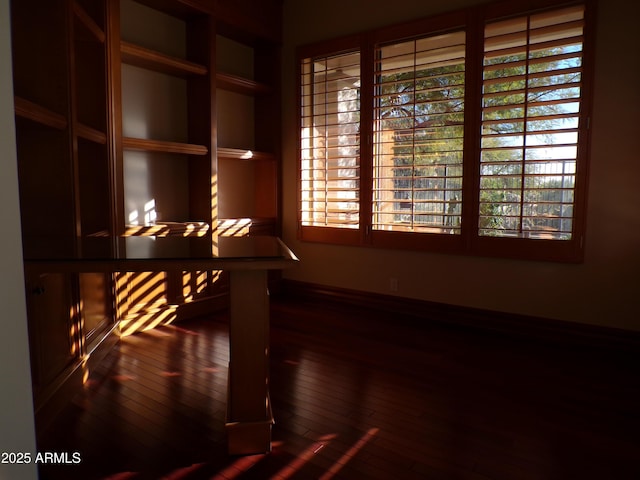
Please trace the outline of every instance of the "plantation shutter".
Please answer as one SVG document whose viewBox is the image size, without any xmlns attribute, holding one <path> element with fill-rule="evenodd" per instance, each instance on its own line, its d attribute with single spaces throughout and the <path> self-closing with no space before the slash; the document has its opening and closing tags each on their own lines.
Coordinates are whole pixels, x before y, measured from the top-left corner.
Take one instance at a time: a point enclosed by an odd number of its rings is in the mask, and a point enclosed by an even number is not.
<svg viewBox="0 0 640 480">
<path fill-rule="evenodd" d="M 374 144 L 372 212 L 374 230 L 461 234 L 465 74 L 465 33 L 460 31 L 378 46 L 375 53 Z"/>
<path fill-rule="evenodd" d="M 486 25 L 484 47 L 479 205 L 479 236 L 490 236 L 564 240 L 572 239 L 574 223 L 574 201 L 578 155 L 579 119 L 581 114 L 583 29 L 584 6 L 577 6 L 493 22 Z"/>
<path fill-rule="evenodd" d="M 358 51 L 342 54 L 322 57 L 306 58 L 302 60 L 301 97 L 301 131 L 300 204 L 301 226 L 307 226 L 358 229 L 360 205 L 359 191 L 360 183 L 360 55 Z"/>
</svg>

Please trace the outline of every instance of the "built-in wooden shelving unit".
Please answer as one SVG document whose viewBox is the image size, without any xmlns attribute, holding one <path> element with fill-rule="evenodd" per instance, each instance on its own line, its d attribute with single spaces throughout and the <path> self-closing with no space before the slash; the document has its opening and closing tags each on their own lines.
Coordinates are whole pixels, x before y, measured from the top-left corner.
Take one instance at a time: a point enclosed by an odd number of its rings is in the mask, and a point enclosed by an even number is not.
<svg viewBox="0 0 640 480">
<path fill-rule="evenodd" d="M 62 257 L 81 255 L 83 246 L 76 239 L 88 236 L 202 236 L 231 235 L 280 234 L 279 186 L 280 170 L 280 28 L 281 0 L 190 0 L 16 0 L 11 3 L 13 80 L 23 251 Z M 202 314 L 227 305 L 225 277 L 218 272 L 149 272 L 149 276 L 132 274 L 53 274 L 43 272 L 27 277 L 27 303 L 32 357 L 34 401 L 38 428 L 46 426 L 39 420 L 53 414 L 60 397 L 81 389 L 83 370 L 98 362 L 104 350 L 117 342 L 117 328 L 128 334 L 180 318 Z M 126 242 L 113 242 L 110 248 L 126 248 Z M 220 53 L 230 62 L 217 64 Z"/>
<path fill-rule="evenodd" d="M 218 226 L 220 234 L 280 234 L 279 216 L 280 206 L 278 183 L 280 174 L 279 158 L 280 116 L 279 64 L 278 44 L 266 38 L 258 39 L 251 35 L 234 35 L 232 28 L 224 24 L 220 26 L 217 42 L 218 62 L 215 75 L 218 109 L 217 113 L 218 135 L 217 150 L 220 208 L 220 222 Z M 247 195 L 239 198 L 234 192 L 247 190 Z"/>
</svg>

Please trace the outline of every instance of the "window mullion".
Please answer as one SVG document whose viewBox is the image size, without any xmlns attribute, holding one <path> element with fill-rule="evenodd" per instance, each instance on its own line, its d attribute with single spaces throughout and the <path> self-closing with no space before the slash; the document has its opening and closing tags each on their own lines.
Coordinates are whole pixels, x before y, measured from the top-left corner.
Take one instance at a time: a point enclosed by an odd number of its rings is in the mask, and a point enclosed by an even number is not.
<svg viewBox="0 0 640 480">
<path fill-rule="evenodd" d="M 329 196 L 330 192 L 329 187 L 330 178 L 329 173 L 330 158 L 329 151 L 329 128 L 325 128 L 324 133 L 324 167 L 323 171 L 324 177 L 324 218 L 326 219 L 330 218 L 330 206 L 331 202 Z M 327 106 L 330 104 L 329 99 L 329 84 L 326 71 L 325 71 L 323 83 L 325 112 L 324 110 L 324 124 L 328 127 L 330 116 Z"/>
<path fill-rule="evenodd" d="M 483 111 L 482 98 L 483 68 L 484 49 L 483 45 L 484 37 L 484 23 L 483 18 L 478 9 L 471 9 L 468 14 L 466 51 L 465 74 L 465 81 L 466 87 L 465 94 L 463 187 L 462 192 L 462 233 L 466 245 L 470 246 L 477 236 L 479 217 L 480 168 L 481 145 L 480 138 Z"/>
<path fill-rule="evenodd" d="M 375 47 L 372 38 L 363 34 L 361 45 L 361 78 L 360 101 L 360 177 L 359 188 L 360 210 L 359 220 L 362 243 L 367 244 L 371 243 L 373 204 L 374 199 L 373 178 L 374 163 L 373 159 L 374 105 Z"/>
<path fill-rule="evenodd" d="M 417 89 L 417 84 L 416 80 L 417 76 L 417 44 L 414 39 L 413 46 L 413 99 L 412 103 L 413 121 L 413 126 L 411 134 L 412 136 L 412 154 L 411 199 L 411 213 L 412 211 L 410 226 L 412 230 L 415 229 L 416 209 L 416 194 L 415 187 L 417 179 L 416 174 L 416 130 L 415 132 L 416 125 L 417 103 L 416 105 Z"/>
</svg>

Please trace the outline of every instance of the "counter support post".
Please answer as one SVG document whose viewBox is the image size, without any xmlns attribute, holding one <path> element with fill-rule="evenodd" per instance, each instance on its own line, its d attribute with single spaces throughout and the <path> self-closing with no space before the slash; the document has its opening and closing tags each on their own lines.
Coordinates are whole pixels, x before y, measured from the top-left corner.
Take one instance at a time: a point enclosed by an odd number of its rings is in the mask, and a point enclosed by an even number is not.
<svg viewBox="0 0 640 480">
<path fill-rule="evenodd" d="M 267 281 L 268 271 L 261 269 L 244 269 L 230 271 L 230 352 L 226 428 L 229 453 L 233 455 L 263 453 L 269 452 L 271 448 L 271 430 L 273 419 L 269 397 L 269 303 Z"/>
</svg>

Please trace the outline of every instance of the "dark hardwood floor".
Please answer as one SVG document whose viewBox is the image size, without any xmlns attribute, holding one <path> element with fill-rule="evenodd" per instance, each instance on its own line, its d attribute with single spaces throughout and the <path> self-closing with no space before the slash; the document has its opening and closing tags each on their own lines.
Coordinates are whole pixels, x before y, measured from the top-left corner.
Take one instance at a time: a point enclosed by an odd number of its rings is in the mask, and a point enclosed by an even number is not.
<svg viewBox="0 0 640 480">
<path fill-rule="evenodd" d="M 228 351 L 226 318 L 193 320 L 123 339 L 98 370 L 91 372 L 84 391 L 39 441 L 38 451 L 80 453 L 81 463 L 69 465 L 40 465 L 41 480 L 144 479 L 440 479 L 640 479 L 640 364 L 638 352 L 551 343 L 425 323 L 408 318 L 337 305 L 276 300 L 272 302 L 271 390 L 275 419 L 271 454 L 229 458 L 225 450 L 224 425 Z"/>
</svg>

